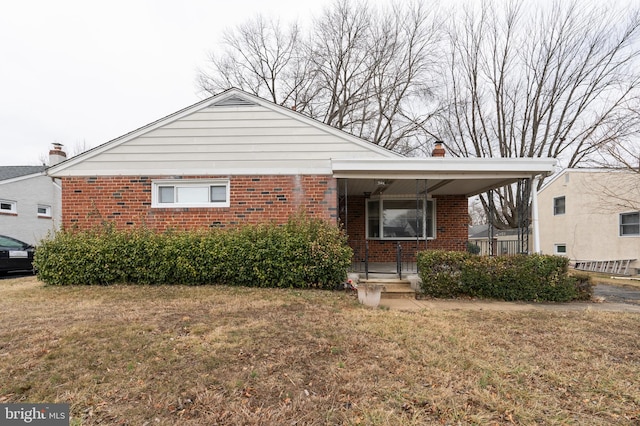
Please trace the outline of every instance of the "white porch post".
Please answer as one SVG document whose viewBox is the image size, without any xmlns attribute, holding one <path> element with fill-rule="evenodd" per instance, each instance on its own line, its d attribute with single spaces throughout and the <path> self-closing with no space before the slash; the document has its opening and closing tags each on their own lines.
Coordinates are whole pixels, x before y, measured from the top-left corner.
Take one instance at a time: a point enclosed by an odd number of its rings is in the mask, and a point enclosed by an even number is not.
<svg viewBox="0 0 640 426">
<path fill-rule="evenodd" d="M 534 241 L 533 252 L 537 254 L 541 253 L 540 246 L 539 228 L 538 217 L 537 189 L 537 187 L 539 176 L 534 177 L 531 190 L 532 194 L 532 217 L 533 233 Z"/>
</svg>

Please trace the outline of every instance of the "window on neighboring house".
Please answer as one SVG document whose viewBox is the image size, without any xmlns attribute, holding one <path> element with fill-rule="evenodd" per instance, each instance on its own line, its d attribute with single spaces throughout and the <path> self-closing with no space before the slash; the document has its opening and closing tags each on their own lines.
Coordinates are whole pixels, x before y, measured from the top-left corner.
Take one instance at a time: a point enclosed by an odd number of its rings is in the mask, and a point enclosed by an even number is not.
<svg viewBox="0 0 640 426">
<path fill-rule="evenodd" d="M 565 214 L 565 198 L 563 195 L 562 197 L 558 197 L 554 198 L 554 215 L 561 215 Z"/>
<path fill-rule="evenodd" d="M 632 212 L 630 213 L 626 213 L 620 214 L 620 236 L 640 236 L 640 212 Z"/>
<path fill-rule="evenodd" d="M 424 239 L 424 229 L 427 228 L 427 238 L 434 238 L 435 220 L 435 214 L 434 203 L 431 199 L 427 201 L 427 207 L 428 211 L 424 211 L 424 200 L 406 199 L 373 199 L 367 201 L 367 237 L 374 239 Z"/>
<path fill-rule="evenodd" d="M 51 216 L 51 206 L 43 205 L 38 205 L 37 208 L 37 213 L 38 217 L 50 218 Z"/>
<path fill-rule="evenodd" d="M 230 205 L 229 200 L 229 180 L 165 180 L 153 182 L 152 207 L 227 207 Z"/>
<path fill-rule="evenodd" d="M 554 247 L 554 254 L 559 255 L 566 255 L 566 244 L 555 244 Z"/>
<path fill-rule="evenodd" d="M 17 202 L 13 201 L 5 200 L 0 200 L 0 213 L 8 213 L 17 214 Z"/>
</svg>

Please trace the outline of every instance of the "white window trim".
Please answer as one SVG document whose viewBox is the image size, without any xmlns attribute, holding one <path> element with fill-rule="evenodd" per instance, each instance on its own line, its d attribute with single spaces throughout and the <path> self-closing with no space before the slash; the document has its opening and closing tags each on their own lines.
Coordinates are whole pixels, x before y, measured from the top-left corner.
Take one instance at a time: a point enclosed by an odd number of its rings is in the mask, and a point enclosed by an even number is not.
<svg viewBox="0 0 640 426">
<path fill-rule="evenodd" d="M 38 204 L 37 207 L 38 210 L 41 208 L 46 210 L 46 212 L 44 213 L 37 212 L 37 216 L 39 217 L 46 218 L 51 218 L 52 216 L 52 210 L 51 206 L 46 205 L 42 204 Z"/>
<path fill-rule="evenodd" d="M 230 183 L 228 179 L 174 179 L 170 180 L 156 180 L 152 181 L 152 208 L 222 208 L 230 206 Z M 190 203 L 159 203 L 159 187 L 164 186 L 185 187 L 198 188 L 214 186 L 222 186 L 224 185 L 226 189 L 226 202 Z"/>
<path fill-rule="evenodd" d="M 552 204 L 553 211 L 553 215 L 556 216 L 565 215 L 566 213 L 566 196 L 559 196 L 553 198 L 553 206 Z M 564 199 L 564 211 L 561 213 L 557 213 L 556 210 L 556 200 L 561 199 L 561 198 Z"/>
<path fill-rule="evenodd" d="M 567 256 L 567 245 L 564 243 L 558 243 L 554 244 L 554 254 L 556 255 L 563 256 Z M 558 247 L 560 247 L 561 246 L 565 248 L 565 251 L 563 252 L 558 251 Z"/>
<path fill-rule="evenodd" d="M 628 212 L 624 212 L 619 214 L 619 236 L 624 238 L 631 237 L 631 238 L 640 236 L 640 232 L 639 234 L 623 234 L 622 231 L 623 224 L 622 223 L 622 216 L 625 215 L 638 214 L 640 217 L 640 212 L 636 211 L 632 211 Z M 628 225 L 632 225 L 630 224 L 625 224 Z"/>
<path fill-rule="evenodd" d="M 5 204 L 9 204 L 10 206 L 10 210 L 2 209 L 0 209 L 0 213 L 13 214 L 17 214 L 17 202 L 15 201 L 0 199 L 0 203 Z"/>
<path fill-rule="evenodd" d="M 375 196 L 365 199 L 365 239 L 370 240 L 396 241 L 400 240 L 407 241 L 414 241 L 417 239 L 424 241 L 426 237 L 383 237 L 383 220 L 380 221 L 380 237 L 369 237 L 369 201 L 380 201 L 382 206 L 385 200 L 416 201 L 415 194 L 413 197 L 405 195 L 404 196 L 396 195 L 392 196 Z M 437 237 L 437 225 L 436 221 L 437 213 L 436 200 L 428 196 L 427 202 L 431 202 L 433 207 L 432 212 L 433 236 L 427 237 L 427 240 L 435 240 Z M 423 218 L 423 229 L 426 229 L 427 224 L 426 211 Z"/>
</svg>

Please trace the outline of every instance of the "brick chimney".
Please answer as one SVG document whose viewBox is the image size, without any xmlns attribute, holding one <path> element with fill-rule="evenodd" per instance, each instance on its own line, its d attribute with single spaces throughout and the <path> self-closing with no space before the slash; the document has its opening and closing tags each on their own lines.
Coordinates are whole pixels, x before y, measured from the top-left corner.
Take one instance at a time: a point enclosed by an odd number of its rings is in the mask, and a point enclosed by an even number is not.
<svg viewBox="0 0 640 426">
<path fill-rule="evenodd" d="M 53 166 L 62 162 L 66 160 L 66 153 L 62 150 L 63 144 L 54 142 L 53 147 L 49 152 L 49 166 Z"/>
<path fill-rule="evenodd" d="M 431 154 L 432 157 L 445 157 L 446 152 L 444 148 L 443 147 L 443 142 L 441 141 L 435 141 L 435 146 Z"/>
</svg>

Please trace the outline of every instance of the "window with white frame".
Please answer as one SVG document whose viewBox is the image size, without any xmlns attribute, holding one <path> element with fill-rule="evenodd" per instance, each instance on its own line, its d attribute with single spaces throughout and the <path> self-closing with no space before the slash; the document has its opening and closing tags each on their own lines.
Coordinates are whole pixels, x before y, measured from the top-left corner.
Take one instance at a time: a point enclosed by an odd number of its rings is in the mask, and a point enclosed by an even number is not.
<svg viewBox="0 0 640 426">
<path fill-rule="evenodd" d="M 640 212 L 632 212 L 628 213 L 624 213 L 620 214 L 620 236 L 640 236 Z"/>
<path fill-rule="evenodd" d="M 39 204 L 37 207 L 37 213 L 38 217 L 50 218 L 51 216 L 51 206 Z"/>
<path fill-rule="evenodd" d="M 562 197 L 555 197 L 553 201 L 554 215 L 561 215 L 565 214 L 566 206 L 566 201 L 564 196 L 560 196 Z"/>
<path fill-rule="evenodd" d="M 6 213 L 17 214 L 17 203 L 16 201 L 4 200 L 0 200 L 0 213 Z"/>
<path fill-rule="evenodd" d="M 425 239 L 424 229 L 427 229 L 427 238 L 433 238 L 435 234 L 435 212 L 433 200 L 427 200 L 427 210 L 424 209 L 424 200 L 388 198 L 367 200 L 367 238 L 374 239 Z"/>
<path fill-rule="evenodd" d="M 229 207 L 229 197 L 230 193 L 229 186 L 229 180 L 159 180 L 153 182 L 152 197 L 152 207 L 162 208 L 181 207 Z"/>
<path fill-rule="evenodd" d="M 555 244 L 554 247 L 554 254 L 559 255 L 566 255 L 567 251 L 566 248 L 566 244 Z"/>
</svg>

